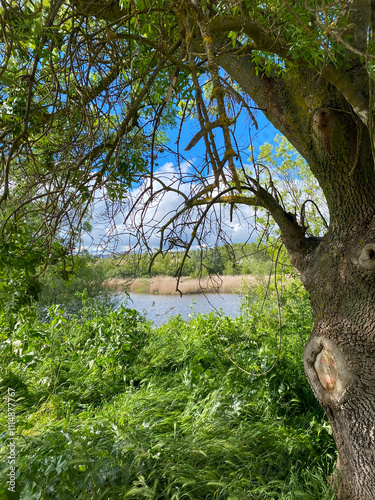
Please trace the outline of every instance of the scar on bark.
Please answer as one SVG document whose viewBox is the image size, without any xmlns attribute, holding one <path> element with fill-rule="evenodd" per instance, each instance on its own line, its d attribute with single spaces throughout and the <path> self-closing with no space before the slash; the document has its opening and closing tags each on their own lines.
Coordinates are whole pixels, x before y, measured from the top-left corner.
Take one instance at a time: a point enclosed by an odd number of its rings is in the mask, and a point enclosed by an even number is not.
<svg viewBox="0 0 375 500">
<path fill-rule="evenodd" d="M 327 391 L 331 391 L 334 389 L 338 376 L 338 372 L 337 368 L 336 361 L 332 354 L 323 348 L 317 356 L 314 364 L 314 368 L 317 373 L 319 380 L 323 387 Z"/>
<path fill-rule="evenodd" d="M 332 154 L 332 138 L 335 118 L 334 114 L 332 110 L 328 108 L 321 108 L 316 110 L 313 115 L 313 129 L 316 135 L 320 140 L 326 150 L 330 154 Z"/>
<path fill-rule="evenodd" d="M 304 358 L 305 366 L 305 370 L 314 391 L 318 399 L 333 406 L 337 406 L 342 403 L 348 388 L 351 384 L 353 376 L 347 367 L 347 363 L 341 350 L 334 342 L 323 336 L 312 336 L 306 344 Z"/>
</svg>

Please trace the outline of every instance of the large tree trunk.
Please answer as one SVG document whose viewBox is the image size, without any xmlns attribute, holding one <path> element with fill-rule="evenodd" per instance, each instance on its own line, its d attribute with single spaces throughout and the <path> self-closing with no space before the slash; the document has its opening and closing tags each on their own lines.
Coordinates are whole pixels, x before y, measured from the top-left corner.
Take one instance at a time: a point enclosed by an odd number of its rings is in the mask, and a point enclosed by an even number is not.
<svg viewBox="0 0 375 500">
<path fill-rule="evenodd" d="M 318 158 L 320 163 L 317 167 L 314 160 L 310 162 L 325 192 L 330 210 L 331 221 L 329 231 L 313 250 L 308 249 L 296 256 L 293 243 L 286 238 L 285 243 L 291 250 L 292 259 L 301 272 L 301 278 L 309 294 L 314 315 L 314 326 L 312 334 L 306 345 L 304 358 L 306 374 L 314 392 L 329 418 L 338 450 L 338 465 L 334 483 L 338 490 L 338 497 L 348 500 L 369 500 L 375 498 L 375 230 L 374 163 L 370 152 L 369 137 L 351 117 L 327 104 L 312 113 L 312 155 Z"/>
<path fill-rule="evenodd" d="M 370 219 L 366 228 L 365 221 L 359 221 L 340 239 L 328 235 L 316 250 L 302 277 L 305 285 L 310 294 L 315 320 L 313 331 L 305 347 L 304 361 L 306 373 L 316 396 L 327 414 L 334 434 L 339 456 L 338 464 L 337 483 L 346 500 L 366 500 L 375 498 L 375 294 L 374 268 L 375 264 L 375 244 L 367 243 L 375 240 L 375 232 L 373 223 Z"/>
<path fill-rule="evenodd" d="M 351 118 L 328 104 L 312 112 L 312 122 L 313 154 L 320 159 L 320 165 L 316 166 L 314 161 L 310 162 L 324 190 L 330 210 L 331 223 L 329 231 L 313 250 L 309 249 L 296 256 L 293 245 L 286 237 L 285 244 L 289 246 L 292 259 L 301 272 L 301 278 L 309 294 L 314 315 L 314 327 L 305 349 L 304 360 L 306 373 L 312 388 L 328 417 L 332 428 L 338 451 L 338 462 L 334 483 L 338 491 L 338 497 L 348 500 L 366 500 L 375 499 L 375 229 L 374 164 L 370 151 L 370 142 L 366 130 L 359 131 L 359 126 Z"/>
<path fill-rule="evenodd" d="M 284 243 L 295 267 L 299 269 L 303 283 L 309 293 L 315 321 L 312 334 L 306 345 L 304 358 L 306 372 L 313 391 L 327 414 L 332 428 L 339 456 L 334 482 L 338 490 L 338 497 L 348 500 L 364 500 L 375 499 L 375 174 L 368 129 L 360 121 L 341 94 L 324 79 L 318 80 L 312 86 L 313 76 L 306 71 L 297 78 L 295 73 L 289 82 L 287 77 L 276 85 L 274 81 L 264 78 L 251 83 L 252 68 L 243 62 L 239 68 L 230 59 L 223 61 L 223 66 L 258 102 L 270 120 L 296 147 L 306 159 L 325 193 L 330 213 L 330 229 L 323 238 L 308 238 L 303 235 L 303 229 L 289 213 L 283 218 L 275 209 L 272 214 L 280 227 Z"/>
<path fill-rule="evenodd" d="M 305 253 L 297 265 L 301 271 L 302 280 L 309 293 L 315 321 L 312 334 L 306 345 L 304 357 L 305 369 L 313 391 L 326 412 L 332 428 L 338 451 L 337 473 L 334 482 L 338 490 L 338 497 L 348 500 L 369 500 L 375 498 L 375 230 L 374 163 L 371 153 L 370 141 L 367 129 L 353 119 L 351 115 L 344 112 L 345 108 L 333 109 L 328 105 L 312 112 L 312 134 L 316 156 L 320 155 L 321 164 L 317 167 L 311 162 L 312 169 L 316 171 L 326 196 L 330 211 L 331 221 L 329 231 L 313 251 Z"/>
</svg>

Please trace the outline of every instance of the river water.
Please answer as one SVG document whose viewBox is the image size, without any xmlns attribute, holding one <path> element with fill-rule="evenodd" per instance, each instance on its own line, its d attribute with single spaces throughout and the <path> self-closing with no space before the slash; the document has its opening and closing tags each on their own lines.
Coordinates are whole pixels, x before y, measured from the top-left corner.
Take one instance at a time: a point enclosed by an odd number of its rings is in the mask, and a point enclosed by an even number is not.
<svg viewBox="0 0 375 500">
<path fill-rule="evenodd" d="M 240 305 L 241 297 L 236 294 L 219 294 L 213 293 L 205 295 L 203 294 L 187 294 L 182 296 L 174 295 L 140 294 L 130 293 L 130 300 L 127 300 L 126 294 L 116 294 L 120 303 L 127 303 L 128 306 L 135 309 L 146 316 L 149 320 L 153 321 L 155 326 L 158 326 L 166 321 L 169 317 L 179 314 L 186 320 L 195 313 L 207 314 L 213 310 L 218 311 L 221 309 L 224 314 L 234 317 L 240 314 Z"/>
</svg>

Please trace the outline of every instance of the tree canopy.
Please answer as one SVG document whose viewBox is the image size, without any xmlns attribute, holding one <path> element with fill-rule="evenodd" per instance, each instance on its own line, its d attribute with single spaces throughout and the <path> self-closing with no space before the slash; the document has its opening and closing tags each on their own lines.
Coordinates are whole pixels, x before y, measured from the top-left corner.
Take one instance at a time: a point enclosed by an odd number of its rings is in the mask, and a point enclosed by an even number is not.
<svg viewBox="0 0 375 500">
<path fill-rule="evenodd" d="M 257 125 L 254 112 L 260 108 L 306 159 L 324 191 L 328 188 L 322 155 L 312 143 L 311 129 L 319 128 L 324 117 L 311 116 L 318 106 L 319 95 L 329 87 L 332 91 L 332 102 L 326 113 L 345 103 L 343 113 L 350 113 L 354 131 L 360 122 L 371 128 L 372 70 L 372 34 L 366 35 L 369 7 L 366 2 L 294 2 L 293 7 L 285 0 L 275 0 L 261 3 L 228 1 L 187 2 L 139 1 L 102 2 L 75 0 L 69 2 L 2 1 L 1 18 L 1 180 L 2 240 L 8 243 L 16 239 L 17 228 L 24 223 L 33 228 L 27 238 L 48 253 L 52 252 L 56 234 L 71 250 L 75 247 L 96 192 L 110 200 L 112 212 L 117 201 L 123 202 L 129 188 L 143 184 L 148 197 L 136 200 L 132 210 L 144 210 L 167 191 L 175 191 L 182 199 L 180 210 L 160 223 L 162 247 L 189 247 L 194 239 L 213 229 L 205 221 L 218 202 L 237 207 L 241 204 L 267 209 L 281 229 L 285 239 L 300 239 L 306 232 L 305 210 L 287 212 L 273 181 L 274 172 L 255 159 L 250 169 L 243 164 L 244 153 L 236 139 L 236 126 Z M 157 158 L 165 152 L 167 128 L 179 128 L 176 158 L 177 171 L 173 182 L 154 175 Z M 353 144 L 347 182 L 358 184 L 357 168 L 359 152 Z M 193 117 L 200 125 L 191 141 L 182 136 L 183 122 Z M 195 146 L 201 140 L 205 147 L 204 159 L 191 161 Z M 328 200 L 332 219 L 340 203 Z M 365 140 L 355 131 L 354 143 Z M 346 193 L 336 193 L 343 204 Z"/>
</svg>

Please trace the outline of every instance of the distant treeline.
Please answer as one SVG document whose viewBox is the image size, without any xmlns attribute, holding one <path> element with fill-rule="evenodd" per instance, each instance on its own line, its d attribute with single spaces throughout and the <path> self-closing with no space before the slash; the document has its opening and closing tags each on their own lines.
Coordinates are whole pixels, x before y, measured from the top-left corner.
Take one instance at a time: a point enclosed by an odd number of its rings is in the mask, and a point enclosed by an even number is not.
<svg viewBox="0 0 375 500">
<path fill-rule="evenodd" d="M 169 252 L 163 255 L 160 254 L 156 256 L 148 253 L 138 254 L 130 254 L 123 257 L 118 265 L 119 277 L 150 277 L 162 275 L 175 276 L 183 262 L 182 276 L 199 277 L 213 274 L 224 275 L 257 274 L 264 274 L 269 272 L 271 264 L 271 259 L 265 248 L 260 249 L 256 243 L 241 244 L 225 245 L 212 248 L 208 248 L 190 251 L 183 263 L 184 254 L 181 252 Z"/>
</svg>

